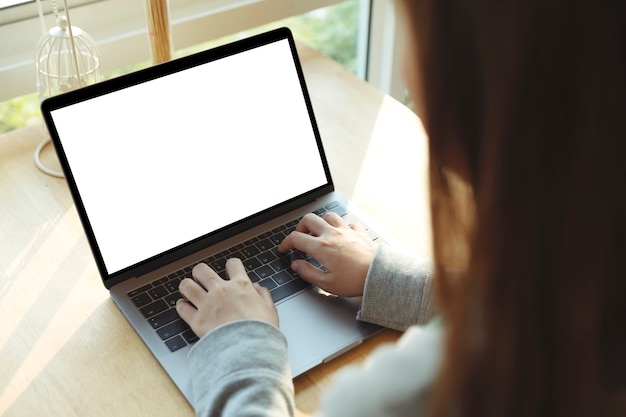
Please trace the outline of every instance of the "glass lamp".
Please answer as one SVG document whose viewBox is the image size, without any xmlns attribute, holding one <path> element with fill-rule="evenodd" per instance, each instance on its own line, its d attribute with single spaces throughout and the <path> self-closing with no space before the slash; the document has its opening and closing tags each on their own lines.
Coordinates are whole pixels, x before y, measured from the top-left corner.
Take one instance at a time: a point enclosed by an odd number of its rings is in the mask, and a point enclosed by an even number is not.
<svg viewBox="0 0 626 417">
<path fill-rule="evenodd" d="M 97 82 L 102 79 L 100 71 L 100 56 L 94 41 L 88 34 L 78 27 L 71 25 L 67 4 L 67 0 L 65 0 L 65 16 L 59 15 L 55 1 L 53 0 L 54 12 L 56 16 L 56 25 L 43 35 L 37 43 L 35 61 L 37 73 L 37 87 L 38 97 L 41 102 L 46 98 Z M 49 138 L 39 145 L 35 153 L 35 162 L 40 169 L 47 174 L 59 177 L 63 177 L 62 173 L 47 168 L 41 162 L 39 156 L 43 148 L 50 142 Z"/>
</svg>

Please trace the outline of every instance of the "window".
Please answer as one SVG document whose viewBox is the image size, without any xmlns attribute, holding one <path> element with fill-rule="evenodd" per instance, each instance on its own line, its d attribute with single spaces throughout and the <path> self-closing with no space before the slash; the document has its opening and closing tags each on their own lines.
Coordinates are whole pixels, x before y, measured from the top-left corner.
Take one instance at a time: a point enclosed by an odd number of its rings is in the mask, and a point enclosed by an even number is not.
<svg viewBox="0 0 626 417">
<path fill-rule="evenodd" d="M 0 25 L 4 25 L 17 22 L 35 17 L 38 15 L 36 0 L 0 0 Z M 52 2 L 51 0 L 42 0 L 41 5 L 45 14 L 51 13 L 53 9 Z M 68 0 L 68 3 L 73 7 L 90 3 L 99 0 Z M 61 5 L 63 4 L 63 0 L 57 0 L 57 4 Z"/>
<path fill-rule="evenodd" d="M 290 16 L 297 15 L 322 7 L 340 3 L 340 0 L 169 0 L 174 51 L 204 42 Z M 72 23 L 82 28 L 96 40 L 101 54 L 104 72 L 119 68 L 149 58 L 144 0 L 108 0 L 94 2 L 70 7 Z M 32 92 L 34 82 L 34 48 L 42 32 L 35 1 L 16 7 L 30 10 L 31 17 L 3 24 L 0 29 L 0 83 L 3 87 L 0 92 L 0 101 Z M 46 28 L 54 26 L 54 16 L 47 14 Z M 51 0 L 42 0 L 42 4 L 50 6 Z M 57 4 L 61 5 L 63 1 L 57 0 Z"/>
<path fill-rule="evenodd" d="M 392 0 L 270 0 L 169 0 L 173 45 L 176 56 L 188 53 L 197 45 L 211 39 L 217 39 L 255 28 L 267 28 L 269 23 L 292 16 L 301 16 L 300 21 L 309 21 L 303 32 L 311 32 L 316 25 L 318 30 L 332 26 L 328 21 L 334 19 L 335 24 L 353 25 L 353 37 L 347 41 L 355 50 L 350 62 L 342 62 L 363 78 L 367 78 L 368 67 L 371 75 L 369 79 L 386 92 L 390 91 L 388 78 L 394 74 L 386 61 L 395 49 L 393 18 Z M 149 64 L 149 51 L 143 0 L 70 0 L 71 22 L 88 32 L 98 43 L 105 76 L 112 76 L 140 63 Z M 19 103 L 19 110 L 5 100 L 31 93 L 35 89 L 34 48 L 42 32 L 35 0 L 3 10 L 0 14 L 0 86 L 0 133 L 24 124 L 19 119 L 37 119 L 38 103 Z M 329 33 L 310 44 L 333 58 L 341 61 L 336 52 L 346 47 L 344 38 L 338 40 L 338 33 Z M 54 18 L 49 12 L 46 16 L 46 28 L 54 26 Z M 51 10 L 51 0 L 42 0 L 42 5 Z M 373 41 L 370 48 L 369 38 L 377 39 L 382 37 L 386 42 Z M 0 0 L 0 5 L 7 3 L 21 0 Z M 293 21 L 277 23 L 287 24 L 295 30 Z M 62 4 L 64 0 L 57 0 L 57 4 Z M 373 32 L 369 35 L 370 24 Z M 15 110 L 22 115 L 14 115 Z"/>
</svg>

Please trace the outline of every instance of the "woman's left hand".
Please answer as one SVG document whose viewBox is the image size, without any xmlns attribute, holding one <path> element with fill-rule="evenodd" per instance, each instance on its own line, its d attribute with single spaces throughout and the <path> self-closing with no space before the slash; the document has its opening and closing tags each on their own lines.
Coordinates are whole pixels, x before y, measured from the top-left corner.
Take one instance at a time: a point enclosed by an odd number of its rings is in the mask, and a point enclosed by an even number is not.
<svg viewBox="0 0 626 417">
<path fill-rule="evenodd" d="M 254 319 L 263 320 L 278 326 L 279 322 L 277 312 L 271 296 L 268 290 L 251 282 L 241 261 L 235 258 L 230 258 L 226 264 L 226 272 L 229 279 L 224 280 L 206 264 L 202 263 L 195 266 L 192 271 L 193 279 L 186 278 L 180 282 L 179 290 L 186 299 L 178 299 L 176 306 L 177 312 L 183 320 L 187 322 L 196 335 L 200 338 L 218 326 L 234 321 L 246 319 Z"/>
</svg>

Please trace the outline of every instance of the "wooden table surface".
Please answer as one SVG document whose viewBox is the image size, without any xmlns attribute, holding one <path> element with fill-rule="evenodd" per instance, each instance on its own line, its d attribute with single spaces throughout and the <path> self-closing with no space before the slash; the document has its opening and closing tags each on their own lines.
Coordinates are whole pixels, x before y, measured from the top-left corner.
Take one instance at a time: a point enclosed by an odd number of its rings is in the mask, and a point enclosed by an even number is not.
<svg viewBox="0 0 626 417">
<path fill-rule="evenodd" d="M 32 161 L 35 148 L 46 136 L 44 126 L 38 125 L 0 135 L 0 416 L 193 416 L 192 409 L 116 307 L 102 284 L 65 182 L 41 173 Z M 304 45 L 299 45 L 301 59 L 325 147 L 337 189 L 351 198 L 370 216 L 385 227 L 403 244 L 420 257 L 432 257 L 427 179 L 427 139 L 420 121 L 409 109 L 360 80 L 339 65 Z M 386 330 L 351 351 L 296 378 L 296 402 L 300 412 L 311 413 L 317 409 L 320 394 L 332 381 L 337 370 L 344 366 L 359 363 L 380 344 L 397 340 L 399 332 Z M 48 146 L 43 153 L 44 163 L 59 169 L 53 150 Z"/>
</svg>

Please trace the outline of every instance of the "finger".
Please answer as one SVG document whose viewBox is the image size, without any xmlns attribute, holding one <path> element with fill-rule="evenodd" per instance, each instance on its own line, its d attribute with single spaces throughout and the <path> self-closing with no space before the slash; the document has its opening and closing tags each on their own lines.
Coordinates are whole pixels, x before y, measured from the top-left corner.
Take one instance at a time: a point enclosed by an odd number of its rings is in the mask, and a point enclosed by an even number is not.
<svg viewBox="0 0 626 417">
<path fill-rule="evenodd" d="M 295 249 L 315 256 L 316 252 L 316 248 L 319 247 L 318 237 L 309 234 L 296 231 L 292 232 L 281 242 L 277 248 L 279 252 L 286 253 L 293 249 Z"/>
<path fill-rule="evenodd" d="M 331 225 L 331 226 L 338 227 L 347 227 L 347 224 L 341 216 L 334 212 L 329 212 L 325 214 L 324 213 L 323 220 L 325 221 Z"/>
<path fill-rule="evenodd" d="M 274 303 L 270 292 L 267 288 L 263 287 L 257 283 L 254 283 L 254 287 L 257 292 L 261 297 L 266 304 L 269 305 L 274 305 Z"/>
<path fill-rule="evenodd" d="M 368 230 L 359 222 L 355 222 L 351 224 L 350 223 L 349 227 L 354 230 L 358 232 L 365 232 Z"/>
<path fill-rule="evenodd" d="M 298 273 L 304 280 L 314 285 L 318 286 L 323 287 L 327 279 L 327 273 L 316 267 L 307 261 L 303 260 L 299 260 L 292 262 L 291 267 L 294 271 Z"/>
<path fill-rule="evenodd" d="M 199 305 L 199 301 L 207 292 L 199 283 L 189 278 L 185 278 L 180 282 L 179 286 L 179 290 L 182 295 L 188 300 L 195 305 Z"/>
<path fill-rule="evenodd" d="M 227 260 L 225 268 L 226 268 L 226 274 L 229 280 L 234 281 L 240 281 L 242 280 L 246 281 L 250 281 L 245 268 L 241 260 L 237 258 L 231 258 Z"/>
<path fill-rule="evenodd" d="M 311 244 L 315 241 L 309 240 L 307 243 L 305 236 L 320 236 L 330 227 L 328 223 L 318 216 L 312 213 L 307 213 L 300 221 L 296 227 L 294 232 L 290 233 L 279 245 L 277 248 L 280 253 L 285 253 L 292 249 L 303 250 L 302 245 L 307 244 Z"/>
<path fill-rule="evenodd" d="M 322 234 L 329 226 L 327 222 L 317 215 L 312 213 L 308 213 L 302 218 L 296 227 L 296 231 L 305 233 L 309 233 L 318 236 Z"/>
<path fill-rule="evenodd" d="M 178 314 L 185 322 L 189 323 L 192 319 L 195 313 L 197 313 L 197 309 L 184 299 L 182 298 L 177 300 L 175 308 Z"/>
<path fill-rule="evenodd" d="M 208 291 L 210 287 L 212 282 L 216 282 L 216 280 L 221 280 L 218 274 L 205 263 L 198 263 L 192 270 L 192 275 L 194 279 Z"/>
</svg>

